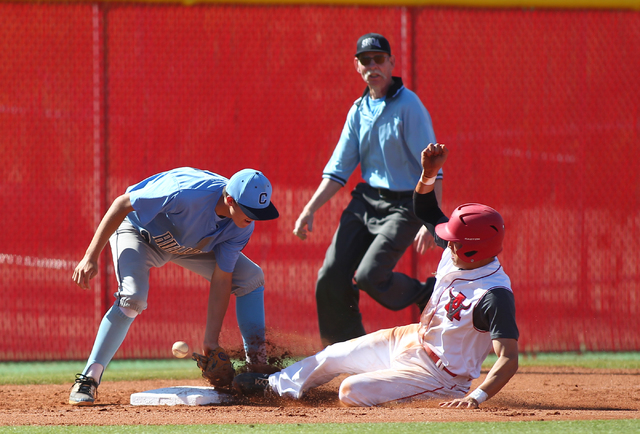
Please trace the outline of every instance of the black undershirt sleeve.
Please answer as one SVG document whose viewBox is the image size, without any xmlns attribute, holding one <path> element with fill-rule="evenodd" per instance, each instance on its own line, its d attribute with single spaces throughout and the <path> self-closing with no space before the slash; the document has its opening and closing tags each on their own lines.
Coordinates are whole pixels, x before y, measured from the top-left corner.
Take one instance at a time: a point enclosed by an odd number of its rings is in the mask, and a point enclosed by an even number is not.
<svg viewBox="0 0 640 434">
<path fill-rule="evenodd" d="M 474 327 L 480 330 L 490 332 L 491 339 L 519 339 L 519 333 L 516 322 L 515 311 L 515 300 L 512 292 L 505 288 L 494 288 L 486 293 L 476 306 L 473 313 L 473 319 Z"/>
<path fill-rule="evenodd" d="M 447 247 L 447 241 L 440 239 L 435 232 L 435 228 L 438 224 L 447 222 L 449 220 L 440 209 L 438 205 L 436 196 L 434 191 L 424 194 L 420 194 L 414 191 L 413 195 L 414 211 L 416 215 L 422 222 L 426 226 L 428 230 L 434 237 L 436 244 L 444 249 Z"/>
</svg>

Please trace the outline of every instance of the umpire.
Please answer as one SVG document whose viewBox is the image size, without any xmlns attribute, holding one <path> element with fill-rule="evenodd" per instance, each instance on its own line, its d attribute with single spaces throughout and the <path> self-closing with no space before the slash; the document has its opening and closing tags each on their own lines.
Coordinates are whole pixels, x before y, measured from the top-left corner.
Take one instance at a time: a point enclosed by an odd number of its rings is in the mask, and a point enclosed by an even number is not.
<svg viewBox="0 0 640 434">
<path fill-rule="evenodd" d="M 404 87 L 401 77 L 391 76 L 396 62 L 388 40 L 380 34 L 368 33 L 359 38 L 353 63 L 356 70 L 367 84 L 364 94 L 355 101 L 348 114 L 341 136 L 332 156 L 323 171 L 322 181 L 296 221 L 293 233 L 304 240 L 311 231 L 315 212 L 340 190 L 360 163 L 363 181 L 352 192 L 352 200 L 341 215 L 340 222 L 319 273 L 316 288 L 316 297 L 320 332 L 323 345 L 328 345 L 364 335 L 365 331 L 359 309 L 359 290 L 363 290 L 384 307 L 393 310 L 400 310 L 413 304 L 424 305 L 430 296 L 433 285 L 432 279 L 425 284 L 404 274 L 392 271 L 404 252 L 415 240 L 418 251 L 424 251 L 425 245 L 434 242 L 413 212 L 412 191 L 421 175 L 421 151 L 430 143 L 436 143 L 430 115 L 415 93 Z M 441 196 L 442 171 L 439 173 L 434 186 L 439 201 Z"/>
</svg>

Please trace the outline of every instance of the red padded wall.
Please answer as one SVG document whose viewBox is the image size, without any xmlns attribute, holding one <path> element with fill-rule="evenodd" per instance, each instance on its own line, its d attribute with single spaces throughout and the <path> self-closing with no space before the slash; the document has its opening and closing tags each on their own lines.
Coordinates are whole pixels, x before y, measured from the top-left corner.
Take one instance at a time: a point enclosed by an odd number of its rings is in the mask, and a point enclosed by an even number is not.
<svg viewBox="0 0 640 434">
<path fill-rule="evenodd" d="M 0 273 L 5 301 L 0 308 L 0 360 L 86 359 L 100 319 L 113 300 L 115 281 L 108 251 L 103 255 L 102 272 L 89 292 L 71 283 L 71 272 L 82 256 L 106 207 L 129 185 L 159 171 L 190 165 L 229 176 L 246 166 L 263 170 L 274 185 L 273 200 L 282 214 L 277 221 L 260 223 L 245 253 L 265 269 L 267 321 L 272 342 L 304 354 L 319 349 L 314 294 L 315 279 L 349 191 L 359 179 L 359 170 L 342 192 L 317 213 L 312 237 L 304 242 L 291 235 L 295 219 L 319 183 L 321 172 L 338 138 L 349 107 L 365 88 L 352 63 L 356 38 L 370 30 L 386 34 L 398 59 L 395 72 L 421 97 L 432 116 L 437 139 L 453 149 L 445 170 L 444 211 L 468 201 L 485 202 L 501 211 L 507 222 L 507 238 L 502 259 L 516 294 L 522 351 L 638 350 L 640 279 L 635 253 L 640 241 L 640 196 L 637 166 L 640 120 L 640 15 L 632 12 L 282 6 L 185 6 L 169 5 L 0 3 L 0 150 L 4 163 L 0 169 L 0 203 L 5 210 L 0 248 Z M 152 272 L 149 308 L 135 322 L 117 357 L 140 358 L 170 357 L 170 343 L 181 338 L 198 347 L 203 335 L 207 281 L 170 265 Z M 417 309 L 389 312 L 362 294 L 360 302 L 368 331 L 415 321 Z M 439 252 L 432 251 L 423 256 L 407 254 L 397 269 L 425 278 L 436 268 Z M 237 348 L 241 345 L 232 305 L 226 318 L 222 344 Z"/>
<path fill-rule="evenodd" d="M 640 232 L 640 179 L 637 168 L 640 119 L 640 43 L 639 14 L 596 11 L 564 12 L 538 11 L 422 10 L 416 20 L 416 59 L 435 59 L 436 67 L 416 70 L 416 90 L 430 106 L 439 140 L 453 147 L 444 194 L 447 213 L 458 203 L 481 201 L 500 209 L 507 222 L 507 237 L 502 260 L 512 280 L 516 296 L 522 348 L 529 351 L 598 350 L 630 350 L 639 348 L 637 309 L 640 276 L 636 259 Z"/>
</svg>

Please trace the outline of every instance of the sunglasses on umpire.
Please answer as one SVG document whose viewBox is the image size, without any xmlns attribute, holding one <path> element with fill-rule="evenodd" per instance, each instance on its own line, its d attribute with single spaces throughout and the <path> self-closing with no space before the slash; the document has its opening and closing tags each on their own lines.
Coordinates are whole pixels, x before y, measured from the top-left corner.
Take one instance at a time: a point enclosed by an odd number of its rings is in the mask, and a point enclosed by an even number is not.
<svg viewBox="0 0 640 434">
<path fill-rule="evenodd" d="M 361 65 L 366 66 L 370 66 L 372 59 L 376 64 L 380 65 L 384 63 L 388 57 L 388 56 L 380 54 L 381 55 L 369 56 L 359 56 L 358 59 Z"/>
</svg>

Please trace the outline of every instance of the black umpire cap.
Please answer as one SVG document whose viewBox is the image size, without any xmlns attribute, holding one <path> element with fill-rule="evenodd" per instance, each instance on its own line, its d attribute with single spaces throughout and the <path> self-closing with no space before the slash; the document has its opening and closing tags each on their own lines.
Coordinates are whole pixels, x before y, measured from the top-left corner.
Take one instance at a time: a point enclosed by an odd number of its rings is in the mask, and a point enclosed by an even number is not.
<svg viewBox="0 0 640 434">
<path fill-rule="evenodd" d="M 391 50 L 390 45 L 387 39 L 383 36 L 379 34 L 375 33 L 369 33 L 360 37 L 357 42 L 357 51 L 355 56 L 357 56 L 363 52 L 383 52 L 391 55 Z"/>
</svg>

